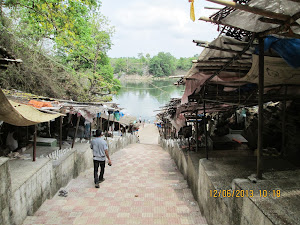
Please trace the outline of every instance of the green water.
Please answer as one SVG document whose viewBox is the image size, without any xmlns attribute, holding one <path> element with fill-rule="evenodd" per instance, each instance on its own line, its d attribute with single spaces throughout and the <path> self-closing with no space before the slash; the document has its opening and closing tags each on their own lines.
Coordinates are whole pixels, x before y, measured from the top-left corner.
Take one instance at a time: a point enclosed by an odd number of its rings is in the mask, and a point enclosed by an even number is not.
<svg viewBox="0 0 300 225">
<path fill-rule="evenodd" d="M 144 120 L 153 122 L 155 119 L 155 115 L 159 112 L 154 112 L 154 110 L 159 110 L 159 107 L 164 105 L 170 101 L 170 98 L 175 98 L 183 96 L 184 86 L 176 86 L 172 84 L 177 80 L 171 79 L 167 80 L 157 80 L 146 82 L 136 82 L 138 81 L 130 82 L 130 81 L 122 83 L 122 87 L 118 94 L 113 97 L 113 102 L 121 105 L 118 106 L 125 109 L 121 111 L 123 112 L 137 117 L 137 119 L 140 117 Z"/>
</svg>

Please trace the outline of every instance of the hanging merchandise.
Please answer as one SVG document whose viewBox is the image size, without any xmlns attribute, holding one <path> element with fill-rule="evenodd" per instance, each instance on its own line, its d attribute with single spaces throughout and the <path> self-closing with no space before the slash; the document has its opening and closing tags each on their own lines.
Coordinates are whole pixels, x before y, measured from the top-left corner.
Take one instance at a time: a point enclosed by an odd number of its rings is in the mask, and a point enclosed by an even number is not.
<svg viewBox="0 0 300 225">
<path fill-rule="evenodd" d="M 189 0 L 190 3 L 191 1 L 190 12 L 190 17 L 192 21 L 195 21 L 194 4 L 194 0 Z"/>
<path fill-rule="evenodd" d="M 115 111 L 117 112 L 114 112 L 114 116 L 117 121 L 121 120 L 120 119 L 120 115 L 119 111 Z"/>
<path fill-rule="evenodd" d="M 101 112 L 99 113 L 97 113 L 97 118 L 100 118 L 101 116 Z"/>
<path fill-rule="evenodd" d="M 125 114 L 122 112 L 120 112 L 120 117 L 123 117 Z"/>
<path fill-rule="evenodd" d="M 112 110 L 108 110 L 108 114 L 113 114 L 114 111 Z"/>
</svg>

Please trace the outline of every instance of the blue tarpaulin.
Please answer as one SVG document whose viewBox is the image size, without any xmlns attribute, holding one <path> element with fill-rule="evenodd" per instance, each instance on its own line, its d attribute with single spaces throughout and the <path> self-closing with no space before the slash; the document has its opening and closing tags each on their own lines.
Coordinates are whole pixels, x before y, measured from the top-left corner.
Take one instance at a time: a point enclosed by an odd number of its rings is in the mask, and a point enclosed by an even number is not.
<svg viewBox="0 0 300 225">
<path fill-rule="evenodd" d="M 272 36 L 267 36 L 265 39 L 264 44 L 264 48 L 266 53 L 269 49 L 272 49 L 276 51 L 289 65 L 295 68 L 296 68 L 300 67 L 300 39 L 295 39 L 279 38 Z M 258 47 L 254 53 L 258 54 Z"/>
</svg>

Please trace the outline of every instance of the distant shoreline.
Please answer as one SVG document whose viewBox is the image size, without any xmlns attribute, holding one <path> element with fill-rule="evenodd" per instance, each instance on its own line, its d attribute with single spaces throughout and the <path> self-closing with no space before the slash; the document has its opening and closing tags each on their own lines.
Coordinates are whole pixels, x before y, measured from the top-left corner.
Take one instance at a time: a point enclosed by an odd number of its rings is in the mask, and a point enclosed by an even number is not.
<svg viewBox="0 0 300 225">
<path fill-rule="evenodd" d="M 175 78 L 171 78 L 167 76 L 165 77 L 155 77 L 152 75 L 143 76 L 137 75 L 124 75 L 119 78 L 119 79 L 121 82 L 132 81 L 138 81 L 136 82 L 143 81 L 148 82 L 154 80 L 166 80 L 173 79 Z"/>
</svg>

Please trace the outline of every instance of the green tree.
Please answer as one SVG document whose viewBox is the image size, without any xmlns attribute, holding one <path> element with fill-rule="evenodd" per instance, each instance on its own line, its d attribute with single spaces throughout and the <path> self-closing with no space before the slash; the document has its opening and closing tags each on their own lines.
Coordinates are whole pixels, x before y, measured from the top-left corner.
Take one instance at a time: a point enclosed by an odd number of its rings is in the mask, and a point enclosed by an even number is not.
<svg viewBox="0 0 300 225">
<path fill-rule="evenodd" d="M 54 51 L 55 56 L 58 56 L 62 63 L 82 75 L 87 77 L 90 82 L 89 94 L 92 99 L 94 93 L 101 94 L 101 91 L 111 92 L 117 90 L 120 86 L 118 80 L 114 79 L 113 72 L 109 59 L 106 54 L 111 47 L 111 37 L 114 31 L 113 27 L 109 26 L 108 20 L 100 13 L 101 0 L 43 0 L 37 1 L 31 0 L 27 1 L 23 0 L 4 0 L 1 5 L 1 14 L 3 18 L 3 11 L 14 19 L 10 28 L 20 39 L 26 41 L 29 45 L 34 46 L 38 45 L 46 41 L 46 43 L 54 46 L 56 51 Z M 2 10 L 3 5 L 7 10 Z"/>
<path fill-rule="evenodd" d="M 89 15 L 98 10 L 100 6 L 100 1 L 92 0 L 42 0 L 38 1 L 32 0 L 4 0 L 3 5 L 8 8 L 11 16 L 18 18 L 17 23 L 15 23 L 15 31 L 18 30 L 21 35 L 26 38 L 38 41 L 44 38 L 52 39 L 57 43 L 66 46 L 72 44 L 76 44 L 75 36 L 79 35 L 83 29 L 90 29 L 88 25 Z"/>
<path fill-rule="evenodd" d="M 114 73 L 116 74 L 122 72 L 126 72 L 127 68 L 127 64 L 126 59 L 122 58 L 118 58 L 115 63 L 114 68 Z"/>
<path fill-rule="evenodd" d="M 168 76 L 174 73 L 176 68 L 176 58 L 174 57 L 169 53 L 160 52 L 157 56 L 155 56 L 150 60 L 149 65 L 149 72 L 155 76 L 157 77 Z"/>
</svg>

